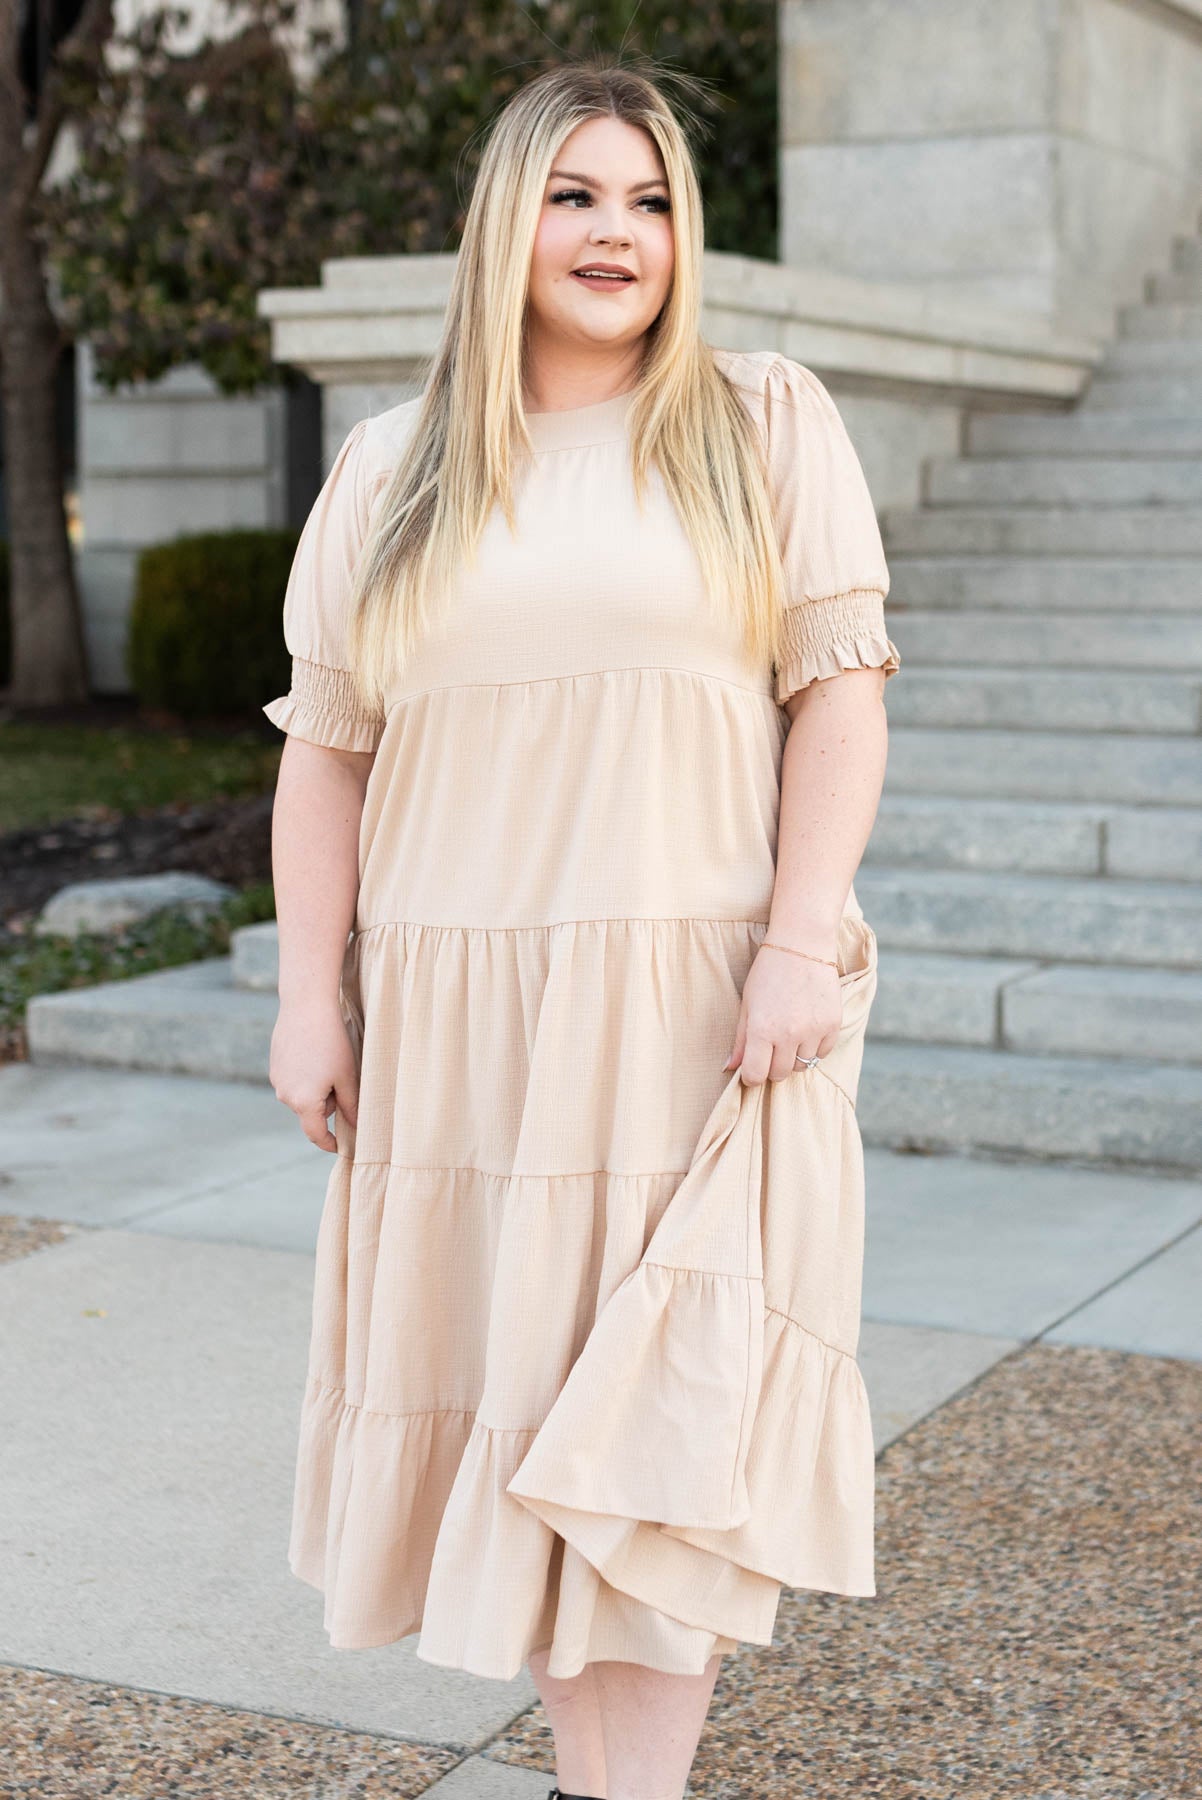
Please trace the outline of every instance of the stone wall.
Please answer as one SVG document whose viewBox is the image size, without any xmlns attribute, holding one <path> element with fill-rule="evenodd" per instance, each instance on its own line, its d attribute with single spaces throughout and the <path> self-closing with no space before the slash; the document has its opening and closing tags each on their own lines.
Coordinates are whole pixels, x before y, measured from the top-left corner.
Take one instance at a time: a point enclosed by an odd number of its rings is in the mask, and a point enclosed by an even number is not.
<svg viewBox="0 0 1202 1800">
<path fill-rule="evenodd" d="M 781 258 L 785 263 L 921 285 L 959 298 L 1024 308 L 1056 327 L 1109 335 L 1116 305 L 1141 299 L 1143 275 L 1161 263 L 1173 232 L 1191 231 L 1202 191 L 1202 4 L 1191 0 L 878 0 L 781 0 Z"/>
</svg>

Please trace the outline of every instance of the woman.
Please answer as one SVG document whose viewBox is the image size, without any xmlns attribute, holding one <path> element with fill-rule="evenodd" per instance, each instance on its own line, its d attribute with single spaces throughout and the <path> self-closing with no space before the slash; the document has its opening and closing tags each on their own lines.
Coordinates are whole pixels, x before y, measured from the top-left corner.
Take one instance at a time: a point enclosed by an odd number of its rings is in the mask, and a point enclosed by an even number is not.
<svg viewBox="0 0 1202 1800">
<path fill-rule="evenodd" d="M 806 368 L 772 352 L 713 351 L 700 337 L 701 200 L 684 135 L 659 86 L 632 67 L 559 66 L 523 86 L 495 121 L 465 225 L 442 343 L 422 395 L 353 427 L 303 530 L 284 603 L 293 688 L 264 709 L 286 732 L 272 835 L 280 940 L 280 1004 L 269 1074 L 313 1142 L 336 1153 L 319 1234 L 310 1361 L 301 1422 L 290 1566 L 325 1593 L 325 1626 L 334 1647 L 378 1646 L 418 1631 L 420 1658 L 502 1679 L 528 1663 L 553 1725 L 561 1799 L 653 1800 L 682 1794 L 722 1654 L 770 1639 L 781 1584 L 872 1595 L 872 1428 L 857 1364 L 863 1174 L 853 1104 L 877 955 L 850 885 L 874 820 L 885 764 L 884 680 L 899 664 L 883 624 L 888 575 L 861 468 L 829 394 Z"/>
</svg>

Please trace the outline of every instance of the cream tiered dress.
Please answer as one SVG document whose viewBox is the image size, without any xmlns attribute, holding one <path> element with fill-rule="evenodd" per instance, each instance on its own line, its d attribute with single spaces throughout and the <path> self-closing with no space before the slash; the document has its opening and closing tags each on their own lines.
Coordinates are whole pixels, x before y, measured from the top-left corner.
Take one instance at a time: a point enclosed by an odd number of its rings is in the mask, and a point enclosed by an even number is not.
<svg viewBox="0 0 1202 1800">
<path fill-rule="evenodd" d="M 418 411 L 416 399 L 358 423 L 343 443 L 300 539 L 283 608 L 293 687 L 263 710 L 282 730 L 319 744 L 376 752 L 362 812 L 358 909 L 342 972 L 341 1005 L 362 1070 L 357 1131 L 341 1115 L 317 1247 L 312 1339 L 299 1436 L 290 1568 L 324 1592 L 324 1625 L 334 1648 L 376 1647 L 417 1632 L 419 1658 L 506 1679 L 539 1647 L 562 1678 L 601 1658 L 696 1674 L 714 1652 L 771 1640 L 781 1585 L 872 1596 L 874 1452 L 867 1396 L 858 1364 L 864 1172 L 854 1106 L 866 1020 L 876 983 L 876 940 L 851 892 L 838 937 L 844 1016 L 838 1044 L 817 1068 L 754 1087 L 721 1067 L 733 1043 L 743 985 L 770 913 L 788 694 L 845 668 L 899 665 L 883 619 L 889 578 L 865 477 L 833 400 L 812 372 L 776 353 L 716 352 L 765 440 L 788 592 L 787 653 L 778 668 L 748 661 L 735 608 L 720 625 L 706 613 L 699 565 L 658 477 L 640 514 L 626 458 L 630 395 L 528 418 L 535 453 L 518 470 L 516 537 L 496 509 L 446 618 L 411 657 L 378 715 L 361 709 L 345 668 L 346 596 L 370 516 Z"/>
</svg>

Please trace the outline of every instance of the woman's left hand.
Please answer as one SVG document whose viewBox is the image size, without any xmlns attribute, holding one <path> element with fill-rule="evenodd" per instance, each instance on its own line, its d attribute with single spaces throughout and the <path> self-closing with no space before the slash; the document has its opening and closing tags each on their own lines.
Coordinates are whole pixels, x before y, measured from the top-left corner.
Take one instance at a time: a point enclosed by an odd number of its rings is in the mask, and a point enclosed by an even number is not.
<svg viewBox="0 0 1202 1800">
<path fill-rule="evenodd" d="M 766 1079 L 776 1081 L 808 1072 L 796 1066 L 797 1057 L 824 1056 L 834 1047 L 842 1021 L 842 997 L 838 972 L 832 967 L 765 945 L 757 951 L 744 984 L 734 1046 L 724 1066 L 726 1070 L 741 1067 L 744 1085 L 758 1085 Z"/>
</svg>

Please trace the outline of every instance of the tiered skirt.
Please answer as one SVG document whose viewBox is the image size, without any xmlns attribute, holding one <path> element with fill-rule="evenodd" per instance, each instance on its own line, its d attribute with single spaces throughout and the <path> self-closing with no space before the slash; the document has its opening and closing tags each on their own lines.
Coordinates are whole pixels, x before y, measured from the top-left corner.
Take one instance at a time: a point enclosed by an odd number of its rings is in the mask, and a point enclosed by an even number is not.
<svg viewBox="0 0 1202 1800">
<path fill-rule="evenodd" d="M 502 1680 L 515 1677 L 532 1650 L 550 1648 L 549 1673 L 566 1679 L 599 1658 L 697 1674 L 714 1653 L 771 1641 L 781 1586 L 873 1595 L 873 1433 L 857 1352 L 864 1222 L 863 1160 L 855 1110 L 864 1032 L 877 978 L 876 941 L 852 894 L 839 931 L 843 1028 L 820 1066 L 753 1087 L 721 1066 L 733 1044 L 743 982 L 767 926 L 757 919 L 607 919 L 497 931 L 383 922 L 352 934 L 342 974 L 342 1006 L 361 1070 L 357 1131 L 341 1114 L 318 1242 L 309 1363 L 302 1407 L 289 1561 L 294 1573 L 324 1593 L 324 1626 L 334 1648 L 376 1647 L 416 1633 L 419 1658 Z"/>
</svg>

